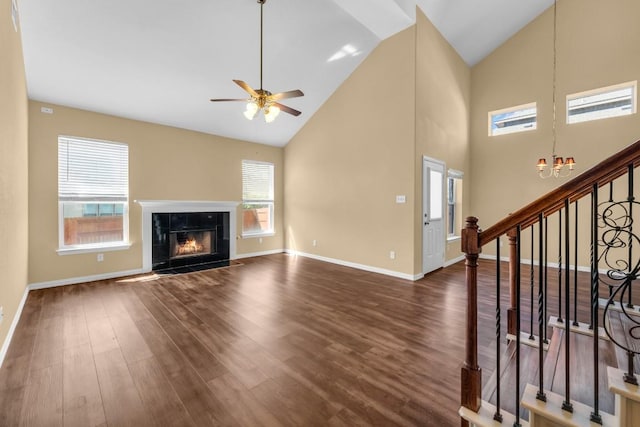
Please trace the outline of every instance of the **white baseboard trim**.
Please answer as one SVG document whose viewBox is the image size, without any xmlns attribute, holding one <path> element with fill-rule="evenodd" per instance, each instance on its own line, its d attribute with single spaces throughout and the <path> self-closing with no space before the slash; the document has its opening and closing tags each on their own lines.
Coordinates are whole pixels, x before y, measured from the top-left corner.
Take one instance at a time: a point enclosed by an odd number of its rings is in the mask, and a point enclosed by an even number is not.
<svg viewBox="0 0 640 427">
<path fill-rule="evenodd" d="M 25 304 L 28 296 L 29 290 L 28 286 L 26 286 L 23 295 L 13 319 L 7 335 L 4 341 L 0 350 L 0 368 L 1 368 L 7 353 L 9 346 L 18 323 Z"/>
<path fill-rule="evenodd" d="M 63 286 L 94 281 L 103 280 L 140 274 L 147 272 L 142 269 L 135 269 L 133 270 L 121 271 L 88 276 L 70 278 L 51 281 L 34 283 L 28 285 L 28 290 L 34 290 L 50 288 L 59 286 Z"/>
<path fill-rule="evenodd" d="M 496 256 L 492 255 L 480 254 L 479 257 L 481 259 L 492 260 L 496 260 Z M 578 271 L 583 272 L 590 272 L 591 270 L 589 266 L 582 266 L 578 265 Z M 546 266 L 557 269 L 560 265 L 556 262 L 548 262 Z M 526 264 L 531 265 L 531 259 L 523 258 L 521 260 L 521 264 Z M 501 256 L 501 261 L 509 263 L 509 257 Z M 599 274 L 605 274 L 610 270 L 604 269 L 599 269 Z M 538 266 L 539 264 L 537 260 L 533 261 L 534 266 Z M 574 270 L 574 265 L 569 265 L 570 270 Z"/>
<path fill-rule="evenodd" d="M 241 259 L 254 257 L 270 255 L 277 254 L 285 253 L 285 249 L 276 249 L 274 250 L 265 251 L 257 252 L 240 254 L 236 254 L 235 258 L 233 259 Z"/>
<path fill-rule="evenodd" d="M 300 256 L 317 260 L 330 263 L 348 267 L 371 272 L 385 275 L 407 280 L 414 281 L 418 280 L 424 277 L 422 273 L 415 275 L 408 274 L 395 271 L 366 265 L 332 258 L 325 257 L 313 254 L 306 253 L 289 249 L 284 252 L 293 256 Z"/>
<path fill-rule="evenodd" d="M 465 256 L 463 255 L 459 255 L 461 256 L 457 257 L 445 262 L 443 266 L 445 268 L 455 264 L 465 259 Z"/>
</svg>

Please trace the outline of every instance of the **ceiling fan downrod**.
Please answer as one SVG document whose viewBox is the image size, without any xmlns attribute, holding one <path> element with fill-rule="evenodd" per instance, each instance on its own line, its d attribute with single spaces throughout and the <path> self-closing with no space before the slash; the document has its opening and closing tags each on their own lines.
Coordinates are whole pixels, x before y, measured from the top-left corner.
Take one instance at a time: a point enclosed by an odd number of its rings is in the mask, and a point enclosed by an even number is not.
<svg viewBox="0 0 640 427">
<path fill-rule="evenodd" d="M 256 0 L 260 5 L 260 90 L 263 91 L 263 7 L 267 0 Z"/>
</svg>

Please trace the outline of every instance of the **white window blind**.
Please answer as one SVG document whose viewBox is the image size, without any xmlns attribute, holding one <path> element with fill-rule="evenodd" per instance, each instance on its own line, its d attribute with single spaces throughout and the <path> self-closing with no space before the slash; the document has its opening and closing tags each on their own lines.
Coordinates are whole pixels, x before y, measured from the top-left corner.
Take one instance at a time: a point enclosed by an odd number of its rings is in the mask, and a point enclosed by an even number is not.
<svg viewBox="0 0 640 427">
<path fill-rule="evenodd" d="M 243 160 L 242 165 L 243 195 L 243 201 L 247 202 L 252 201 L 274 201 L 274 165 L 270 163 Z"/>
<path fill-rule="evenodd" d="M 58 188 L 60 201 L 128 201 L 128 148 L 126 144 L 62 137 L 58 138 Z"/>
</svg>

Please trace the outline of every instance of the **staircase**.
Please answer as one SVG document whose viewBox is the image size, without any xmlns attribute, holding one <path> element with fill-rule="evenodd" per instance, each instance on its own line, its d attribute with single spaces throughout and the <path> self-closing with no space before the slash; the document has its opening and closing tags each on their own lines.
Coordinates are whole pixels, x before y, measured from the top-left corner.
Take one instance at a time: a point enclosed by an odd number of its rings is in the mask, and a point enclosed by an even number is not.
<svg viewBox="0 0 640 427">
<path fill-rule="evenodd" d="M 468 293 L 466 355 L 461 374 L 461 407 L 459 411 L 463 426 L 607 426 L 640 427 L 640 288 L 640 195 L 633 188 L 640 188 L 640 180 L 633 173 L 640 164 L 640 140 L 615 155 L 485 230 L 480 232 L 477 218 L 469 217 L 462 233 L 462 249 L 466 257 L 466 280 Z M 495 366 L 483 367 L 490 374 L 484 385 L 478 359 L 478 336 L 487 337 L 486 324 L 478 325 L 478 257 L 483 250 L 495 256 L 495 297 L 494 354 Z M 501 250 L 503 236 L 509 240 L 509 273 L 507 279 L 501 276 Z M 501 295 L 509 295 L 508 307 L 504 307 Z"/>
</svg>

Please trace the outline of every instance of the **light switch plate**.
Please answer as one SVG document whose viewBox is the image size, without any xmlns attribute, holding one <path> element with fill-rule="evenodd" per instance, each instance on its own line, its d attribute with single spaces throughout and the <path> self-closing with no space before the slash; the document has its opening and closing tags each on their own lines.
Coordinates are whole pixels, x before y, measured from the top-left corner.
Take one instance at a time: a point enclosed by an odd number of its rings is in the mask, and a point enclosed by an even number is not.
<svg viewBox="0 0 640 427">
<path fill-rule="evenodd" d="M 396 195 L 396 202 L 397 204 L 401 204 L 406 203 L 406 196 L 404 195 Z"/>
</svg>

